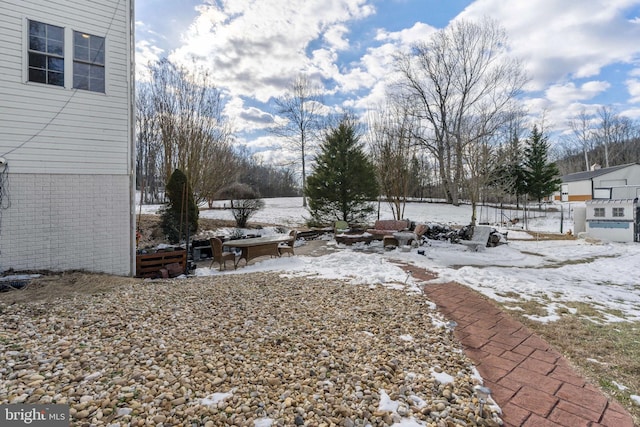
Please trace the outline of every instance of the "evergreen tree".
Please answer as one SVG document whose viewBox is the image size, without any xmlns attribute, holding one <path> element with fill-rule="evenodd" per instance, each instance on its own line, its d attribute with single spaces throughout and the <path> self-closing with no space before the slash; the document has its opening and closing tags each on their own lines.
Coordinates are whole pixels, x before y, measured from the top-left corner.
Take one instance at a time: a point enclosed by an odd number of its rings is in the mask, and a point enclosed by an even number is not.
<svg viewBox="0 0 640 427">
<path fill-rule="evenodd" d="M 516 197 L 516 204 L 519 205 L 520 197 L 527 192 L 525 180 L 525 175 L 523 163 L 523 150 L 521 142 L 517 135 L 514 135 L 505 147 L 501 146 L 498 150 L 496 156 L 498 160 L 497 164 L 492 172 L 493 179 L 490 185 L 499 191 Z"/>
<path fill-rule="evenodd" d="M 314 221 L 319 224 L 325 224 L 340 220 L 350 223 L 360 223 L 366 221 L 367 217 L 374 211 L 374 205 L 370 202 L 378 196 L 378 189 L 374 165 L 365 153 L 359 139 L 353 119 L 345 115 L 337 126 L 328 131 L 320 147 L 320 152 L 316 157 L 316 166 L 313 172 L 307 179 L 305 193 L 309 200 L 309 205 L 308 209 Z"/>
<path fill-rule="evenodd" d="M 188 219 L 189 227 L 189 232 L 192 236 L 197 230 L 198 226 L 198 218 L 199 212 L 190 185 L 188 184 L 186 175 L 180 170 L 176 169 L 172 174 L 165 187 L 166 195 L 169 200 L 169 204 L 163 210 L 161 214 L 161 222 L 162 228 L 170 243 L 174 244 L 182 240 L 186 240 L 187 232 L 186 224 Z"/>
<path fill-rule="evenodd" d="M 524 151 L 525 156 L 524 163 L 524 179 L 527 194 L 539 202 L 545 197 L 550 195 L 559 189 L 562 181 L 559 177 L 559 170 L 556 164 L 548 161 L 548 153 L 550 146 L 548 142 L 548 138 L 539 131 L 535 124 L 528 140 L 528 144 Z"/>
</svg>

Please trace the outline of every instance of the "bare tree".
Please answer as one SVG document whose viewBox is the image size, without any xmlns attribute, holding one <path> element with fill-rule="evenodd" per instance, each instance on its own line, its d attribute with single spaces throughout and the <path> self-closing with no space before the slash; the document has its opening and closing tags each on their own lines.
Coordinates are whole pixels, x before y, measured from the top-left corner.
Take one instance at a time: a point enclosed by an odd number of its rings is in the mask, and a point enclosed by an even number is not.
<svg viewBox="0 0 640 427">
<path fill-rule="evenodd" d="M 437 160 L 447 199 L 450 203 L 459 204 L 459 190 L 466 174 L 463 158 L 466 144 L 473 144 L 490 136 L 504 123 L 518 94 L 527 80 L 519 61 L 508 56 L 506 33 L 493 21 L 485 20 L 479 23 L 456 21 L 446 28 L 434 34 L 430 40 L 417 43 L 411 53 L 397 55 L 396 65 L 400 75 L 399 88 L 403 96 L 408 96 L 414 104 L 413 113 L 420 124 L 419 132 L 415 136 L 425 149 L 429 150 Z"/>
<path fill-rule="evenodd" d="M 591 117 L 587 114 L 585 109 L 582 109 L 576 118 L 570 120 L 568 124 L 573 133 L 573 141 L 582 151 L 584 155 L 585 165 L 585 170 L 590 170 L 589 153 L 593 148 L 594 142 L 594 134 L 591 123 Z"/>
<path fill-rule="evenodd" d="M 136 102 L 136 147 L 137 151 L 136 160 L 136 180 L 141 194 L 140 203 L 157 203 L 161 201 L 160 196 L 161 186 L 164 186 L 164 180 L 159 180 L 159 166 L 161 159 L 161 148 L 160 133 L 154 107 L 151 98 L 151 93 L 148 85 L 137 85 Z"/>
<path fill-rule="evenodd" d="M 224 176 L 228 171 L 229 157 L 232 153 L 230 142 L 232 132 L 230 122 L 223 112 L 223 104 L 220 91 L 213 85 L 211 76 L 208 72 L 201 69 L 190 71 L 183 67 L 179 67 L 166 60 L 162 60 L 150 66 L 151 76 L 150 88 L 154 114 L 159 129 L 162 146 L 162 166 L 166 180 L 176 167 L 184 171 L 196 195 L 198 201 L 209 199 L 216 189 L 211 187 L 219 176 Z M 218 184 L 218 190 L 229 182 Z"/>
<path fill-rule="evenodd" d="M 465 182 L 465 186 L 472 208 L 471 225 L 476 225 L 477 215 L 477 207 L 483 194 L 486 190 L 490 183 L 495 162 L 494 148 L 491 143 L 489 137 L 486 137 L 473 144 L 465 144 L 463 148 L 463 156 L 468 176 Z"/>
<path fill-rule="evenodd" d="M 198 182 L 200 183 L 198 195 L 200 200 L 206 200 L 210 209 L 213 205 L 213 202 L 218 199 L 222 190 L 238 180 L 240 171 L 240 160 L 234 151 L 229 141 L 224 141 L 217 144 L 213 144 L 209 145 L 207 151 L 203 156 L 204 168 L 201 169 L 202 175 Z"/>
<path fill-rule="evenodd" d="M 377 171 L 378 179 L 382 193 L 386 198 L 391 207 L 392 212 L 395 219 L 402 219 L 404 215 L 404 210 L 412 181 L 411 170 L 412 161 L 415 157 L 415 144 L 412 137 L 414 124 L 413 117 L 404 106 L 397 104 L 391 104 L 373 116 L 369 118 L 369 131 L 367 135 Z"/>
<path fill-rule="evenodd" d="M 307 157 L 310 153 L 310 149 L 316 138 L 321 125 L 320 119 L 323 107 L 321 94 L 323 88 L 312 83 L 307 76 L 300 74 L 292 83 L 289 93 L 275 100 L 277 112 L 284 119 L 284 123 L 270 130 L 276 135 L 283 137 L 289 146 L 296 150 L 299 154 L 302 178 L 302 188 L 306 187 L 306 165 Z M 303 196 L 303 206 L 307 207 L 307 199 Z"/>
<path fill-rule="evenodd" d="M 621 116 L 614 111 L 612 107 L 608 106 L 602 106 L 597 112 L 599 122 L 594 132 L 595 140 L 597 144 L 603 147 L 604 151 L 605 167 L 610 167 L 612 158 L 616 155 L 610 152 L 613 147 L 617 147 L 625 141 L 632 139 L 634 132 L 632 120 L 627 117 Z"/>
</svg>

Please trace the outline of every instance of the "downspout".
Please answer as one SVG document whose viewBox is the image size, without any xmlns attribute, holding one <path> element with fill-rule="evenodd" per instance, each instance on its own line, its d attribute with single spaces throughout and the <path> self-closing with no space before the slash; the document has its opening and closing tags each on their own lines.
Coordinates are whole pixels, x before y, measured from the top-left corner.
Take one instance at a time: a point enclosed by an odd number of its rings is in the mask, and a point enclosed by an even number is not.
<svg viewBox="0 0 640 427">
<path fill-rule="evenodd" d="M 130 268 L 129 276 L 135 276 L 136 272 L 136 220 L 135 197 L 136 193 L 135 189 L 136 179 L 135 169 L 136 161 L 135 138 L 135 59 L 134 54 L 135 50 L 135 13 L 134 0 L 129 0 L 129 27 L 128 25 L 129 39 L 128 60 L 129 76 L 128 92 L 129 98 L 129 139 L 130 161 L 129 169 L 130 189 Z"/>
</svg>

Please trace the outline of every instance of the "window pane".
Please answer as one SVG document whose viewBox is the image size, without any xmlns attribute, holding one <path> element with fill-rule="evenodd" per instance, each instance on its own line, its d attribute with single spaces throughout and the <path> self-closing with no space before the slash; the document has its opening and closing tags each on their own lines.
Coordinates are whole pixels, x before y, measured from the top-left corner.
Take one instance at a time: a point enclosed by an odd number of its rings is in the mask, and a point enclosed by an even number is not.
<svg viewBox="0 0 640 427">
<path fill-rule="evenodd" d="M 36 69 L 30 68 L 29 71 L 29 81 L 31 81 L 41 83 L 46 83 L 46 73 L 44 70 L 40 69 Z"/>
<path fill-rule="evenodd" d="M 88 83 L 89 79 L 85 76 L 78 75 L 74 75 L 74 88 L 88 90 L 89 88 Z"/>
<path fill-rule="evenodd" d="M 105 76 L 104 68 L 100 66 L 91 66 L 90 73 L 90 77 L 94 79 L 100 79 L 104 80 Z"/>
<path fill-rule="evenodd" d="M 34 68 L 38 68 L 42 69 L 46 68 L 46 60 L 47 56 L 45 55 L 33 53 L 29 53 L 29 67 Z"/>
<path fill-rule="evenodd" d="M 30 36 L 29 41 L 29 49 L 44 52 L 46 49 L 46 40 L 43 38 L 35 36 Z"/>
<path fill-rule="evenodd" d="M 76 62 L 74 62 L 74 75 L 84 76 L 88 76 L 89 74 L 89 67 L 91 67 L 87 64 Z"/>
<path fill-rule="evenodd" d="M 74 45 L 88 48 L 89 46 L 89 36 L 85 34 L 80 32 L 74 31 Z"/>
<path fill-rule="evenodd" d="M 93 36 L 91 40 L 91 44 L 90 44 L 92 60 L 94 63 L 104 64 L 104 38 L 95 36 Z"/>
<path fill-rule="evenodd" d="M 56 41 L 48 40 L 47 52 L 50 53 L 61 56 L 65 55 L 64 54 L 64 43 L 61 41 Z"/>
<path fill-rule="evenodd" d="M 36 21 L 29 21 L 29 34 L 32 35 L 36 36 L 45 37 L 46 35 L 46 24 L 41 23 Z"/>
<path fill-rule="evenodd" d="M 49 57 L 48 60 L 48 69 L 53 71 L 64 72 L 64 60 L 60 58 Z"/>
<path fill-rule="evenodd" d="M 92 91 L 104 93 L 105 91 L 104 79 L 91 79 L 90 82 L 90 90 Z"/>
<path fill-rule="evenodd" d="M 64 30 L 63 28 L 51 25 L 47 25 L 47 38 L 51 40 L 54 40 L 59 42 L 63 42 L 64 40 Z"/>
<path fill-rule="evenodd" d="M 60 86 L 64 86 L 64 74 L 62 73 L 50 71 L 48 74 L 48 83 L 51 84 Z"/>
<path fill-rule="evenodd" d="M 93 50 L 92 48 L 91 52 L 91 56 L 90 61 L 97 64 L 104 65 L 104 50 Z"/>
<path fill-rule="evenodd" d="M 74 59 L 79 60 L 85 61 L 89 61 L 89 50 L 87 47 L 81 46 L 75 46 L 74 51 Z"/>
</svg>

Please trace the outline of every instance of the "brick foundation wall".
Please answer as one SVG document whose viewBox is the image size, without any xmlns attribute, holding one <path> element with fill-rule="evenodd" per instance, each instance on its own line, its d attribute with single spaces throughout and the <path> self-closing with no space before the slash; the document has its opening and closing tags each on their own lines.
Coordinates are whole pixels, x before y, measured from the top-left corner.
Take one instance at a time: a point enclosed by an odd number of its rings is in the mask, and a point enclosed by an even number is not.
<svg viewBox="0 0 640 427">
<path fill-rule="evenodd" d="M 61 271 L 77 269 L 121 275 L 132 275 L 132 232 L 130 222 L 131 215 L 129 185 L 129 179 L 127 175 L 9 174 L 8 197 L 10 204 L 9 208 L 0 210 L 0 272 L 8 270 L 44 270 Z"/>
</svg>

